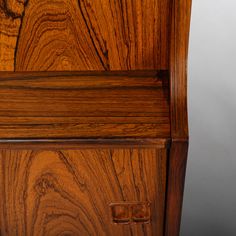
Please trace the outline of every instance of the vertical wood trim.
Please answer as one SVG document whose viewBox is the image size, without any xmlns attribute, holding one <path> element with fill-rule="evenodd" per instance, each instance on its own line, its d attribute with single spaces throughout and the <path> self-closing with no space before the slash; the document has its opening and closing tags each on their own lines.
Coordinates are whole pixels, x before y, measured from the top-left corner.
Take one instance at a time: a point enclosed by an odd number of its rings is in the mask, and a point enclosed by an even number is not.
<svg viewBox="0 0 236 236">
<path fill-rule="evenodd" d="M 169 158 L 168 173 L 168 177 L 167 182 L 168 180 L 167 195 L 166 210 L 165 231 L 165 236 L 178 236 L 179 234 L 180 228 L 181 216 L 183 196 L 185 176 L 187 159 L 188 145 L 188 141 L 173 141 L 171 146 Z"/>
<path fill-rule="evenodd" d="M 171 126 L 171 132 L 172 142 L 170 150 L 168 168 L 168 176 L 165 223 L 165 236 L 178 236 L 180 229 L 181 215 L 183 196 L 185 175 L 187 159 L 188 145 L 188 125 L 187 102 L 187 60 L 188 56 L 189 34 L 191 11 L 191 0 L 172 0 L 171 19 L 171 32 L 170 55 L 170 104 Z"/>
<path fill-rule="evenodd" d="M 189 33 L 190 20 L 191 10 L 191 0 L 172 0 L 171 32 L 170 59 L 170 92 L 171 106 L 170 110 L 171 114 L 171 130 L 172 138 L 184 138 L 188 137 L 188 127 L 187 104 L 187 59 L 188 55 Z"/>
<path fill-rule="evenodd" d="M 168 173 L 168 182 L 167 195 L 166 210 L 165 233 L 166 236 L 179 236 L 180 227 L 182 204 L 187 157 L 188 145 L 188 125 L 187 102 L 187 61 L 188 55 L 189 33 L 191 10 L 191 0 L 172 0 L 171 31 L 170 60 L 170 103 L 171 125 L 171 131 L 172 141 L 169 158 Z"/>
</svg>

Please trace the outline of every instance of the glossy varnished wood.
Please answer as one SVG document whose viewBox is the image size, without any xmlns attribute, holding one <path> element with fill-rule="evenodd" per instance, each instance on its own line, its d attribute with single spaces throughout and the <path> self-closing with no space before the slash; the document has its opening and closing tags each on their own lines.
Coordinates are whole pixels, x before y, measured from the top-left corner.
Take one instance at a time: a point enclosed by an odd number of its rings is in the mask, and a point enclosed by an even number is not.
<svg viewBox="0 0 236 236">
<path fill-rule="evenodd" d="M 95 0 L 91 1 L 63 0 L 31 0 L 27 1 L 7 0 L 1 1 L 0 46 L 0 51 L 4 50 L 6 52 L 0 56 L 0 70 L 33 71 L 96 70 L 119 70 L 142 69 L 167 69 L 169 64 L 168 55 L 169 44 L 168 31 L 170 4 L 170 0 L 148 0 L 126 1 Z"/>
<path fill-rule="evenodd" d="M 187 104 L 187 61 L 188 53 L 189 31 L 190 22 L 191 4 L 191 0 L 172 0 L 172 11 L 171 34 L 170 57 L 170 94 L 171 104 L 170 108 L 171 114 L 171 132 L 172 138 L 176 139 L 180 138 L 181 139 L 185 138 L 186 140 L 188 137 L 188 127 Z"/>
<path fill-rule="evenodd" d="M 24 8 L 23 4 L 19 1 L 10 1 L 0 0 L 0 71 L 14 71 L 15 64 L 14 66 L 14 64 L 16 56 L 15 56 L 17 41 L 21 24 L 21 17 L 23 14 Z"/>
<path fill-rule="evenodd" d="M 87 0 L 41 0 L 0 0 L 0 185 L 1 205 L 0 229 L 3 236 L 30 235 L 153 235 L 178 236 L 179 234 L 188 144 L 187 91 L 187 63 L 191 0 L 139 0 L 135 1 Z M 113 225 L 109 205 L 113 201 L 125 201 L 152 202 L 150 206 L 152 214 L 151 224 L 131 225 Z"/>
<path fill-rule="evenodd" d="M 170 138 L 168 91 L 163 82 L 164 78 L 159 78 L 151 72 L 145 76 L 138 73 L 127 73 L 122 75 L 110 73 L 103 75 L 100 73 L 92 73 L 85 75 L 78 73 L 71 74 L 67 73 L 50 74 L 41 72 L 41 73 L 16 74 L 0 73 L 0 88 L 0 134 L 1 138 L 92 138 L 119 138 L 123 137 Z"/>
<path fill-rule="evenodd" d="M 0 139 L 0 149 L 24 150 L 26 149 L 41 150 L 42 148 L 45 150 L 55 150 L 62 149 L 60 150 L 69 149 L 87 149 L 110 148 L 130 148 L 128 147 L 137 148 L 141 147 L 144 148 L 168 149 L 169 149 L 170 145 L 170 139 L 162 138 L 121 138 L 123 139 L 115 138 L 107 138 L 105 139 L 99 138 L 90 139 L 92 138 L 80 139 L 44 139 L 40 139 Z"/>
<path fill-rule="evenodd" d="M 163 236 L 164 206 L 166 171 L 166 149 L 136 149 L 132 148 L 124 149 L 100 149 L 66 150 L 46 150 L 40 150 L 0 150 L 0 176 L 1 182 L 0 191 L 1 203 L 1 235 L 21 236 L 58 235 L 153 235 Z M 109 206 L 111 203 L 122 202 L 141 202 L 151 202 L 151 224 L 129 225 L 116 225 L 112 223 Z"/>
<path fill-rule="evenodd" d="M 181 140 L 183 141 L 173 141 L 171 146 L 168 163 L 168 176 L 167 199 L 166 207 L 165 236 L 175 236 L 179 235 L 181 218 L 182 205 L 183 197 L 184 185 L 186 166 L 187 161 L 188 145 L 188 141 Z"/>
<path fill-rule="evenodd" d="M 180 231 L 181 215 L 182 202 L 183 198 L 184 182 L 186 168 L 188 147 L 188 133 L 187 98 L 187 66 L 188 50 L 189 32 L 191 8 L 191 0 L 173 0 L 172 3 L 171 26 L 170 66 L 170 109 L 171 133 L 172 141 L 169 156 L 168 170 L 167 191 L 166 211 L 165 228 L 165 236 L 178 236 Z"/>
</svg>

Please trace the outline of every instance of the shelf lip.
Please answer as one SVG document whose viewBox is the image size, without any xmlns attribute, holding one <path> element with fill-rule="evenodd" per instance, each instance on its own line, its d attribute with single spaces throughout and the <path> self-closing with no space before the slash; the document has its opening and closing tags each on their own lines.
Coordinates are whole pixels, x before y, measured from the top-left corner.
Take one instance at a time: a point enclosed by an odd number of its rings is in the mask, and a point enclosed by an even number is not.
<svg viewBox="0 0 236 236">
<path fill-rule="evenodd" d="M 0 139 L 0 149 L 7 149 L 9 148 L 14 149 L 45 149 L 54 150 L 61 149 L 96 148 L 156 148 L 160 149 L 165 148 L 170 148 L 171 138 L 118 138 L 120 139 L 114 138 L 92 138 L 86 139 L 80 138 L 78 139 Z"/>
<path fill-rule="evenodd" d="M 103 71 L 99 70 L 83 71 L 36 71 L 0 71 L 0 76 L 4 77 L 15 76 L 19 77 L 22 76 L 35 76 L 33 77 L 48 76 L 52 77 L 55 76 L 105 76 L 133 76 L 137 77 L 150 76 L 160 77 L 167 76 L 168 72 L 168 70 L 158 69 L 154 69 L 156 70 L 119 70 Z"/>
<path fill-rule="evenodd" d="M 58 89 L 95 89 L 114 88 L 147 87 L 165 87 L 168 76 L 168 71 L 145 71 L 141 70 L 139 71 L 87 71 L 55 72 L 0 72 L 0 89 L 13 89 L 15 88 L 20 89 L 27 88 L 44 89 L 42 90 L 49 89 L 53 90 Z"/>
<path fill-rule="evenodd" d="M 170 138 L 170 119 L 169 98 L 168 89 L 160 78 L 153 76 L 148 76 L 141 71 L 142 76 L 137 77 L 137 72 L 126 72 L 130 76 L 120 74 L 115 77 L 113 72 L 107 72 L 108 76 L 101 75 L 97 77 L 89 75 L 81 76 L 82 71 L 75 75 L 70 72 L 65 76 L 65 72 L 50 72 L 21 73 L 11 73 L 13 76 L 0 76 L 0 137 L 3 139 L 34 139 L 49 138 L 47 139 L 91 138 L 95 139 L 100 138 L 166 138 Z"/>
</svg>

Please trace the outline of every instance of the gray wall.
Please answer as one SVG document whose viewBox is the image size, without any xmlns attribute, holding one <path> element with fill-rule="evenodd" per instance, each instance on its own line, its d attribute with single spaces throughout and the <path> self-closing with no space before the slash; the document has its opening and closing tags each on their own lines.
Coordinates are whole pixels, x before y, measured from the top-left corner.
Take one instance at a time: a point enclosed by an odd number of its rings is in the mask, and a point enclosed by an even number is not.
<svg viewBox="0 0 236 236">
<path fill-rule="evenodd" d="M 236 236 L 236 0 L 193 0 L 189 56 L 189 101 L 190 149 L 187 170 L 184 201 L 181 231 L 181 236 Z"/>
</svg>

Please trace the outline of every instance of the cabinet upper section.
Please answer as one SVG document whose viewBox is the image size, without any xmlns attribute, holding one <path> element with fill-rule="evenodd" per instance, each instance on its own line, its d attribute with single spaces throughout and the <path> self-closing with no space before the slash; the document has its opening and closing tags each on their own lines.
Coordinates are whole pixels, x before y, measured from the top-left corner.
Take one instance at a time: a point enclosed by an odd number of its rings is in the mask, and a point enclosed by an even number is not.
<svg viewBox="0 0 236 236">
<path fill-rule="evenodd" d="M 24 72 L 19 74 L 23 80 L 26 74 L 33 71 L 40 74 L 41 72 L 56 71 L 113 71 L 146 70 L 153 70 L 157 71 L 167 70 L 169 96 L 168 96 L 170 116 L 170 130 L 172 139 L 181 140 L 188 140 L 187 95 L 187 63 L 190 17 L 191 0 L 40 0 L 0 0 L 0 79 L 4 80 L 5 76 L 3 71 Z M 78 74 L 77 81 L 81 79 Z M 133 80 L 128 82 L 135 84 Z M 14 87 L 13 82 L 10 87 Z"/>
<path fill-rule="evenodd" d="M 20 0 L 0 0 L 0 71 L 36 71 L 113 70 L 168 69 L 169 59 L 169 43 L 172 0 L 80 0 Z"/>
</svg>

